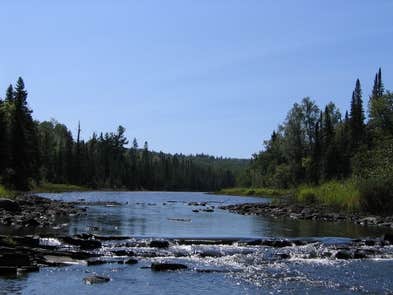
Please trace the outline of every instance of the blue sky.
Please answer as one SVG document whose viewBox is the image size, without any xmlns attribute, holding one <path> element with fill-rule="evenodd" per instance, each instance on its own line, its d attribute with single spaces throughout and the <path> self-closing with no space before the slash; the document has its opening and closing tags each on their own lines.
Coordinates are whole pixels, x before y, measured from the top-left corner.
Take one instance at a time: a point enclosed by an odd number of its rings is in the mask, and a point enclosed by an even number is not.
<svg viewBox="0 0 393 295">
<path fill-rule="evenodd" d="M 381 65 L 386 88 L 393 89 L 393 0 L 368 1 L 360 0 L 299 0 L 293 1 L 233 0 L 99 1 L 61 1 L 5 0 L 0 3 L 0 85 L 2 93 L 19 76 L 23 77 L 29 92 L 29 102 L 37 119 L 44 120 L 54 118 L 70 127 L 74 133 L 80 119 L 83 137 L 87 140 L 93 131 L 112 131 L 120 124 L 126 127 L 128 138 L 136 137 L 141 145 L 146 139 L 152 149 L 167 152 L 200 153 L 247 158 L 262 148 L 262 143 L 283 120 L 292 104 L 307 95 L 322 105 L 333 99 L 343 112 L 348 106 L 356 78 L 360 78 L 367 100 L 375 73 Z"/>
</svg>

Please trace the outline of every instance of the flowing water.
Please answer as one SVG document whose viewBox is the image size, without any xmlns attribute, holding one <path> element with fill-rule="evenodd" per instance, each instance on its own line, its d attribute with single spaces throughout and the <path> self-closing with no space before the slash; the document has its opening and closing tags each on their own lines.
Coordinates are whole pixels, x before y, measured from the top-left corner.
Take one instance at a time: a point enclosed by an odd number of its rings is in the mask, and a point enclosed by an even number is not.
<svg viewBox="0 0 393 295">
<path fill-rule="evenodd" d="M 115 249 L 133 251 L 139 262 L 133 266 L 114 263 L 92 266 L 77 264 L 61 267 L 49 267 L 16 279 L 0 279 L 0 294 L 206 294 L 312 294 L 393 293 L 393 246 L 384 246 L 373 259 L 362 259 L 340 260 L 329 257 L 321 258 L 326 253 L 332 253 L 341 247 L 345 248 L 352 238 L 380 237 L 385 231 L 377 227 L 365 227 L 347 223 L 326 223 L 257 216 L 244 216 L 218 209 L 219 206 L 245 202 L 268 202 L 270 199 L 246 197 L 211 195 L 200 193 L 177 192 L 84 192 L 80 193 L 41 194 L 53 199 L 70 201 L 103 202 L 86 206 L 88 214 L 72 218 L 54 231 L 61 234 L 93 233 L 99 235 L 118 235 L 131 237 L 124 241 L 106 241 L 100 251 L 109 251 Z M 248 244 L 245 241 L 270 237 L 292 239 L 307 239 L 313 242 L 300 246 L 291 246 L 279 248 Z M 153 272 L 148 267 L 151 263 L 160 261 L 182 263 L 188 266 L 187 270 L 179 272 Z M 112 279 L 109 283 L 87 286 L 81 280 L 90 274 L 106 275 Z M 171 243 L 168 249 L 152 249 L 149 245 L 150 239 L 168 239 Z M 175 241 L 184 239 L 193 240 L 222 240 L 222 243 L 179 243 Z M 234 239 L 241 242 L 225 243 Z M 369 250 L 365 245 L 362 250 Z"/>
</svg>

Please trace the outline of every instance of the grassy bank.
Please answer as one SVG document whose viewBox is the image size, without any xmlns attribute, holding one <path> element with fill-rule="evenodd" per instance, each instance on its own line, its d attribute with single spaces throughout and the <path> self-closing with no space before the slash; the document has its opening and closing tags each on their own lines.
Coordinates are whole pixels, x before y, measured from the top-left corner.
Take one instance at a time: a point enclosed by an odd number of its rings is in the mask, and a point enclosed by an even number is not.
<svg viewBox="0 0 393 295">
<path fill-rule="evenodd" d="M 318 186 L 309 186 L 305 185 L 301 186 L 296 190 L 295 197 L 296 201 L 304 203 L 325 205 L 330 207 L 344 210 L 349 211 L 356 211 L 360 209 L 360 201 L 361 195 L 357 185 L 355 181 L 351 180 L 348 180 L 343 182 L 335 181 L 330 181 L 326 183 L 322 184 Z"/>
<path fill-rule="evenodd" d="M 351 211 L 357 211 L 360 209 L 361 201 L 361 194 L 355 181 L 351 180 L 349 180 L 342 182 L 336 181 L 332 181 L 316 186 L 303 185 L 293 190 L 287 189 L 259 188 L 234 188 L 222 189 L 214 194 L 218 194 L 244 196 L 291 196 L 290 200 L 295 202 L 319 205 L 324 205 L 335 209 L 336 208 L 340 210 Z"/>
<path fill-rule="evenodd" d="M 13 198 L 15 194 L 15 193 L 7 189 L 2 185 L 0 183 L 0 198 Z"/>
<path fill-rule="evenodd" d="M 240 187 L 236 188 L 232 188 L 222 189 L 214 194 L 218 194 L 227 195 L 246 196 L 258 196 L 262 197 L 271 196 L 282 196 L 291 194 L 291 190 L 282 189 L 262 188 L 243 188 Z"/>
<path fill-rule="evenodd" d="M 31 191 L 34 193 L 56 193 L 67 192 L 82 191 L 86 191 L 90 190 L 86 187 L 78 186 L 77 185 L 63 184 L 43 183 L 38 186 L 34 187 Z"/>
</svg>

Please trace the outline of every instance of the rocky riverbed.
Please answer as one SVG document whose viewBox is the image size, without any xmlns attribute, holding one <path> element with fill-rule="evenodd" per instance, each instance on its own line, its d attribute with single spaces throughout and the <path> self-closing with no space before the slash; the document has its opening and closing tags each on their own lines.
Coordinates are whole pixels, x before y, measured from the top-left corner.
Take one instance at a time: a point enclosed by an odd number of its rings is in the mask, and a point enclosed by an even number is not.
<svg viewBox="0 0 393 295">
<path fill-rule="evenodd" d="M 0 224 L 11 227 L 14 231 L 20 228 L 44 228 L 56 226 L 60 219 L 63 219 L 72 216 L 83 214 L 85 209 L 70 203 L 52 200 L 49 199 L 31 195 L 19 195 L 12 199 L 0 199 Z"/>
<path fill-rule="evenodd" d="M 141 239 L 129 237 L 109 236 L 101 236 L 89 234 L 81 234 L 72 236 L 48 236 L 44 237 L 28 235 L 24 236 L 0 236 L 0 276 L 20 276 L 26 273 L 39 271 L 43 267 L 57 267 L 75 264 L 82 264 L 88 267 L 106 264 L 139 265 L 140 268 L 149 268 L 153 271 L 191 271 L 207 273 L 212 272 L 236 272 L 241 270 L 226 267 L 225 264 L 228 259 L 236 259 L 238 266 L 247 262 L 252 257 L 258 257 L 260 263 L 268 264 L 291 259 L 357 260 L 362 259 L 393 259 L 393 236 L 389 235 L 376 239 L 348 239 L 344 241 L 325 242 L 315 239 L 176 239 Z M 85 284 L 92 284 L 109 282 L 112 278 L 94 273 L 82 279 Z M 196 267 L 190 263 L 194 260 L 211 262 L 213 266 Z M 241 262 L 243 256 L 245 261 Z"/>
<path fill-rule="evenodd" d="M 295 204 L 287 202 L 282 202 L 278 203 L 247 203 L 224 206 L 221 206 L 220 209 L 228 210 L 232 212 L 244 215 L 265 215 L 275 217 L 286 217 L 294 219 L 312 220 L 326 222 L 351 222 L 362 225 L 374 225 L 389 228 L 393 228 L 393 216 L 381 216 L 367 215 L 358 213 L 338 212 L 333 212 L 332 209 L 324 206 L 300 204 Z"/>
</svg>

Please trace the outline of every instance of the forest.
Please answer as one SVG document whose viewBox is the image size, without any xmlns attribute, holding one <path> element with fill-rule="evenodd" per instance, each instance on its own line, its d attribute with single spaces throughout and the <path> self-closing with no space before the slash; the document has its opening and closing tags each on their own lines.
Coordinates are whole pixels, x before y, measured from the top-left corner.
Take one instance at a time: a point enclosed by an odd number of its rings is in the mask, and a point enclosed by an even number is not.
<svg viewBox="0 0 393 295">
<path fill-rule="evenodd" d="M 125 137 L 126 128 L 119 126 L 115 132 L 93 134 L 89 140 L 85 141 L 81 138 L 81 129 L 79 125 L 75 138 L 70 130 L 64 125 L 54 120 L 40 122 L 34 120 L 27 100 L 28 96 L 23 79 L 19 78 L 14 86 L 10 85 L 6 91 L 4 99 L 0 99 L 0 182 L 9 189 L 26 191 L 42 183 L 72 184 L 97 189 L 107 188 L 114 189 L 143 190 L 173 190 L 212 191 L 225 187 L 232 187 L 235 183 L 235 174 L 232 170 L 238 171 L 240 166 L 244 166 L 248 163 L 241 160 L 210 157 L 205 155 L 187 156 L 180 154 L 170 154 L 150 151 L 146 141 L 140 148 L 136 139 L 131 142 Z"/>
<path fill-rule="evenodd" d="M 321 109 L 310 97 L 303 98 L 300 103 L 295 103 L 288 113 L 285 121 L 274 130 L 269 140 L 265 140 L 263 150 L 253 155 L 252 162 L 248 171 L 251 187 L 298 188 L 303 186 L 302 197 L 312 199 L 319 196 L 317 190 L 313 188 L 324 186 L 333 191 L 339 184 L 342 188 L 339 193 L 343 196 L 347 193 L 351 198 L 357 195 L 356 200 L 363 209 L 372 212 L 393 212 L 393 93 L 386 90 L 383 82 L 381 68 L 375 76 L 372 92 L 365 100 L 359 79 L 357 79 L 350 101 L 350 109 L 343 114 L 332 101 Z"/>
</svg>

